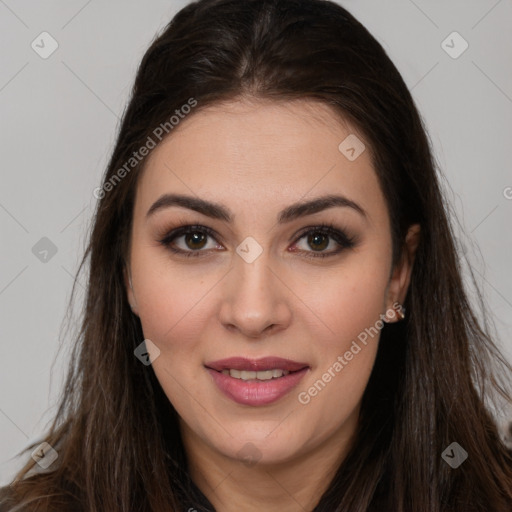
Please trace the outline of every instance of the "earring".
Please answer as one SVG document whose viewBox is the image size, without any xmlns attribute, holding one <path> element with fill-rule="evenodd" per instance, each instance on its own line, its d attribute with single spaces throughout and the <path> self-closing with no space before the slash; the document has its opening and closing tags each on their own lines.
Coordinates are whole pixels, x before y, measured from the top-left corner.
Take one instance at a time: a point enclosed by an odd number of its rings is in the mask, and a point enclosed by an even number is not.
<svg viewBox="0 0 512 512">
<path fill-rule="evenodd" d="M 395 322 L 398 316 L 398 321 L 405 320 L 405 315 L 406 309 L 403 305 L 396 301 L 385 313 L 384 315 L 381 315 L 381 319 L 386 323 L 393 323 L 393 319 Z"/>
<path fill-rule="evenodd" d="M 400 318 L 400 320 L 404 320 L 405 318 L 406 308 L 399 303 L 397 303 L 397 306 L 396 311 Z"/>
</svg>

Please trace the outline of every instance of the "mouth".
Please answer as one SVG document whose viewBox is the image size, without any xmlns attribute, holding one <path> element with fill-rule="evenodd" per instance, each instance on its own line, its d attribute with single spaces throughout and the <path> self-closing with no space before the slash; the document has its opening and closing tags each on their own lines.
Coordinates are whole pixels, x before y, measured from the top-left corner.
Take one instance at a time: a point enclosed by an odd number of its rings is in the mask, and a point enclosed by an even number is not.
<svg viewBox="0 0 512 512">
<path fill-rule="evenodd" d="M 221 372 L 225 370 L 232 370 L 250 372 L 260 372 L 276 370 L 281 370 L 284 372 L 293 372 L 301 370 L 309 366 L 309 364 L 295 361 L 278 357 L 268 357 L 257 359 L 257 360 L 240 357 L 233 357 L 216 361 L 205 363 L 205 367 Z"/>
<path fill-rule="evenodd" d="M 252 380 L 265 381 L 282 377 L 292 373 L 286 370 L 280 369 L 275 369 L 260 371 L 248 371 L 244 370 L 240 371 L 235 369 L 223 369 L 221 373 L 232 377 L 246 381 L 254 381 Z"/>
<path fill-rule="evenodd" d="M 309 364 L 276 357 L 268 357 L 256 360 L 237 357 L 206 363 L 205 367 L 209 372 L 219 391 L 232 400 L 240 404 L 254 406 L 266 405 L 281 399 L 293 389 L 310 369 Z"/>
</svg>

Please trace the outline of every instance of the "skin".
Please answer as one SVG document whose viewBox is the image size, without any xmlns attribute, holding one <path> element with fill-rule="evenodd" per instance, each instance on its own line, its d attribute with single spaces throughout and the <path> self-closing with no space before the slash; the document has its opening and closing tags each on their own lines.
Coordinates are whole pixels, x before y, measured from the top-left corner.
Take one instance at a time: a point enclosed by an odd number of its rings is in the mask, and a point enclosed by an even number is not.
<svg viewBox="0 0 512 512">
<path fill-rule="evenodd" d="M 307 404 L 299 403 L 298 393 L 307 391 L 349 348 L 358 335 L 388 313 L 388 321 L 399 321 L 388 312 L 396 301 L 404 302 L 419 238 L 419 225 L 410 227 L 402 261 L 392 269 L 391 234 L 387 207 L 370 159 L 369 143 L 357 160 L 349 161 L 337 147 L 350 133 L 365 138 L 327 106 L 310 100 L 280 103 L 245 99 L 205 108 L 189 116 L 150 154 L 137 188 L 129 260 L 125 274 L 129 301 L 142 324 L 144 334 L 161 352 L 152 364 L 161 386 L 180 416 L 180 426 L 194 481 L 218 511 L 301 511 L 313 509 L 349 448 L 356 430 L 360 403 L 375 360 L 379 335 L 371 339 Z M 263 406 L 238 405 L 219 391 L 203 363 L 234 356 L 253 358 L 276 356 L 309 363 L 310 369 L 297 387 L 279 401 Z M 185 194 L 223 204 L 235 215 L 231 224 L 179 206 L 163 208 L 146 217 L 149 208 L 164 192 Z M 281 225 L 277 223 L 278 212 L 296 201 L 306 201 L 327 194 L 342 194 L 365 209 L 366 217 L 349 207 L 332 207 Z M 339 246 L 333 238 L 310 241 L 299 231 L 328 221 L 357 239 L 355 246 L 327 258 L 306 258 L 306 254 L 335 251 Z M 173 244 L 185 251 L 204 251 L 200 258 L 178 256 L 159 242 L 174 228 L 194 224 L 211 227 L 218 236 L 199 243 L 182 235 Z M 253 237 L 264 251 L 249 264 L 235 250 L 247 236 Z"/>
</svg>

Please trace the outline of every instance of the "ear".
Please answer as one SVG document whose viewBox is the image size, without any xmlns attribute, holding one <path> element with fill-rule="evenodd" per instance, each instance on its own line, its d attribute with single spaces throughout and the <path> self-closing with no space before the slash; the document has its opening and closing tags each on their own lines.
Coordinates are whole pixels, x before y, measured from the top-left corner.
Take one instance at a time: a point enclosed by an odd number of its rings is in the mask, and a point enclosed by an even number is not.
<svg viewBox="0 0 512 512">
<path fill-rule="evenodd" d="M 137 303 L 134 292 L 131 277 L 131 272 L 129 264 L 125 264 L 123 270 L 125 286 L 127 291 L 127 297 L 133 313 L 138 316 L 138 308 Z"/>
<path fill-rule="evenodd" d="M 417 248 L 420 241 L 420 224 L 414 224 L 409 227 L 402 249 L 402 254 L 399 262 L 395 265 L 388 285 L 386 298 L 387 310 L 392 309 L 396 309 L 393 304 L 398 303 L 403 304 L 407 295 Z M 396 314 L 395 316 L 396 320 L 399 320 Z"/>
</svg>

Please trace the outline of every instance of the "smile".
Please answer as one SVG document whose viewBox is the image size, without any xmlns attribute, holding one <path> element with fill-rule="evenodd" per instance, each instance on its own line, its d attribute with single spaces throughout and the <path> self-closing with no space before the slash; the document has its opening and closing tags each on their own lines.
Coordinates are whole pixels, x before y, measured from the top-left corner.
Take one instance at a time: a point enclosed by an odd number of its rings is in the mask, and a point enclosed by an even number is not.
<svg viewBox="0 0 512 512">
<path fill-rule="evenodd" d="M 235 378 L 247 381 L 252 380 L 257 380 L 264 381 L 281 377 L 289 374 L 290 372 L 286 370 L 279 369 L 275 369 L 262 371 L 241 371 L 234 369 L 225 369 L 221 371 L 224 375 L 228 375 Z"/>
<path fill-rule="evenodd" d="M 205 367 L 210 374 L 218 390 L 226 397 L 239 404 L 250 406 L 261 406 L 273 403 L 281 399 L 296 387 L 310 369 L 309 364 L 276 357 L 268 357 L 256 360 L 252 360 L 244 358 L 232 358 L 206 363 Z"/>
</svg>

